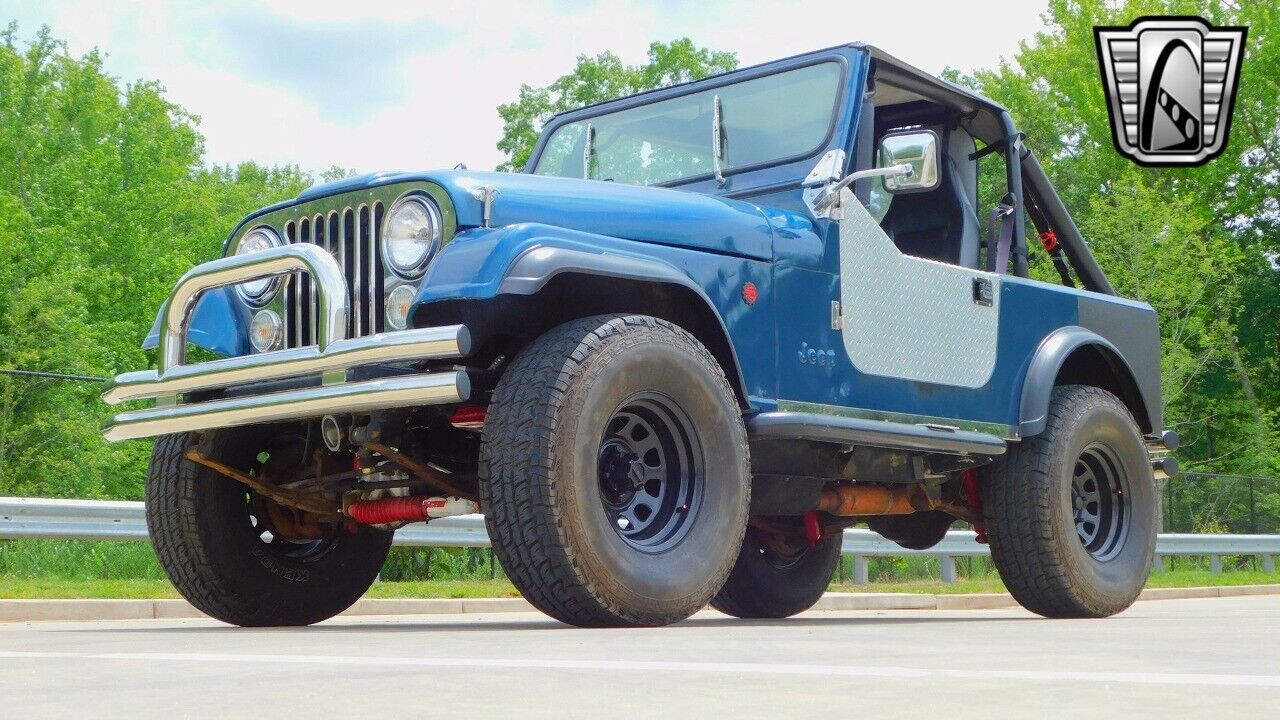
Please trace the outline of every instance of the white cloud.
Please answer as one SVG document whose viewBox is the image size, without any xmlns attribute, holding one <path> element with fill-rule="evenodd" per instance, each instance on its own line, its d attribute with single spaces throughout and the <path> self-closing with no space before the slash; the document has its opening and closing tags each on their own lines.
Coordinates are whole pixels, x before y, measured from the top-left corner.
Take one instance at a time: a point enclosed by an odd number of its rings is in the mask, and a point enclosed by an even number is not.
<svg viewBox="0 0 1280 720">
<path fill-rule="evenodd" d="M 0 19 L 17 18 L 26 37 L 45 23 L 78 54 L 96 45 L 108 54 L 106 70 L 127 80 L 156 78 L 165 85 L 171 99 L 202 118 L 208 161 L 222 164 L 250 160 L 271 164 L 294 163 L 313 172 L 337 165 L 362 171 L 446 167 L 464 160 L 471 168 L 491 168 L 504 159 L 494 146 L 502 130 L 495 106 L 515 98 L 520 84 L 544 85 L 571 68 L 576 56 L 611 50 L 628 62 L 641 62 L 650 42 L 688 35 L 699 45 L 735 51 L 746 65 L 856 40 L 879 46 L 928 71 L 937 72 L 949 65 L 967 70 L 991 65 L 1016 53 L 1018 41 L 1038 31 L 1045 1 L 1010 3 L 985 2 L 845 3 L 766 0 L 752 3 L 712 0 L 699 3 L 624 1 L 559 3 L 546 0 L 363 2 L 328 0 L 266 0 L 223 3 L 65 0 L 43 3 L 0 0 Z M 234 26 L 288 36 L 286 41 L 268 49 L 236 52 L 224 34 Z M 352 42 L 342 43 L 344 24 L 352 28 Z"/>
</svg>

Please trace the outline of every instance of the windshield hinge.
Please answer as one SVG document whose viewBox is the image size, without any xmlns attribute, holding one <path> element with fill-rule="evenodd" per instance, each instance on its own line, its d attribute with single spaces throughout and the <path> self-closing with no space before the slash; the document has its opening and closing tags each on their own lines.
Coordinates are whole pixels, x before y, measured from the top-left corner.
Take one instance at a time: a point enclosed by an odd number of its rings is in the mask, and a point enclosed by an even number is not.
<svg viewBox="0 0 1280 720">
<path fill-rule="evenodd" d="M 492 210 L 494 197 L 498 194 L 497 188 L 489 185 L 481 185 L 473 191 L 473 195 L 482 205 L 482 226 L 486 228 L 492 227 Z"/>
</svg>

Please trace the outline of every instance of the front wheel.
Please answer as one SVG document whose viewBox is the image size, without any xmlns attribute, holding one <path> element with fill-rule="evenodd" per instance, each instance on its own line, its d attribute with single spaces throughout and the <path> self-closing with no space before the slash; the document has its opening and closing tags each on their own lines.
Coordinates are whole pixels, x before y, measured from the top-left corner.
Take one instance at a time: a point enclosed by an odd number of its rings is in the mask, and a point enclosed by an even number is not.
<svg viewBox="0 0 1280 720">
<path fill-rule="evenodd" d="M 1011 447 L 1007 456 L 983 474 L 982 495 L 985 519 L 993 560 L 1008 590 L 1023 607 L 1045 617 L 1073 618 L 1110 616 L 1127 608 L 1138 596 L 1151 570 L 1156 540 L 1158 500 L 1153 475 L 1141 432 L 1127 409 L 1113 394 L 1091 386 L 1062 386 L 1053 391 L 1046 430 Z"/>
<path fill-rule="evenodd" d="M 695 338 L 669 322 L 646 316 L 596 316 L 571 322 L 547 332 L 519 354 L 496 387 L 485 424 L 480 461 L 481 495 L 493 548 L 513 583 L 535 607 L 566 623 L 583 626 L 661 625 L 681 620 L 704 606 L 725 580 L 743 538 L 749 499 L 749 459 L 744 427 L 736 397 L 718 363 Z"/>
<path fill-rule="evenodd" d="M 157 557 L 176 589 L 201 612 L 225 622 L 242 626 L 301 626 L 328 619 L 355 603 L 375 580 L 388 553 L 393 534 L 370 527 L 347 528 L 343 523 L 311 517 L 262 497 L 240 483 L 185 458 L 186 451 L 193 446 L 209 458 L 263 478 L 278 474 L 276 470 L 310 466 L 299 461 L 305 440 L 284 425 L 207 431 L 201 438 L 188 434 L 163 436 L 155 444 L 146 490 L 147 525 Z"/>
</svg>

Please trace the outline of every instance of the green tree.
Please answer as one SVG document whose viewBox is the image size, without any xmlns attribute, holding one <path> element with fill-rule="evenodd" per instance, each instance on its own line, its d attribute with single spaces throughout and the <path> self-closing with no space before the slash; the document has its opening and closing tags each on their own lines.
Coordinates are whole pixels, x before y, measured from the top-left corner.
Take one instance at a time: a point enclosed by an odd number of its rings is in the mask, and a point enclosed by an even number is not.
<svg viewBox="0 0 1280 720">
<path fill-rule="evenodd" d="M 1266 475 L 1280 475 L 1280 429 L 1275 411 L 1280 395 L 1277 356 L 1280 352 L 1280 277 L 1273 260 L 1280 247 L 1280 82 L 1280 9 L 1273 3 L 1238 3 L 1219 0 L 1132 0 L 1116 3 L 1093 0 L 1050 0 L 1044 30 L 1022 44 L 1014 59 L 968 77 L 947 74 L 1009 107 L 1112 280 L 1122 293 L 1147 300 L 1161 313 L 1165 420 L 1184 436 L 1183 466 L 1195 470 Z M 1098 25 L 1124 25 L 1143 15 L 1199 15 L 1218 25 L 1250 26 L 1229 145 L 1222 156 L 1199 168 L 1139 168 L 1115 151 L 1095 54 L 1093 28 Z M 1221 524 L 1241 530 L 1248 485 L 1185 481 L 1175 486 L 1184 527 Z M 1280 486 L 1264 488 L 1263 508 L 1280 508 Z M 1280 517 L 1273 513 L 1263 529 L 1280 530 Z"/>
<path fill-rule="evenodd" d="M 139 345 L 174 280 L 193 264 L 218 256 L 223 239 L 239 218 L 256 207 L 296 194 L 311 181 L 295 168 L 269 169 L 250 164 L 230 169 L 202 165 L 203 142 L 193 117 L 166 99 L 162 88 L 152 81 L 124 84 L 104 72 L 98 51 L 75 59 L 45 28 L 26 46 L 19 44 L 15 25 L 0 33 L 0 367 L 102 376 L 148 365 Z M 0 494 L 90 497 L 138 497 L 149 451 L 145 443 L 106 444 L 97 432 L 108 411 L 98 399 L 98 384 L 0 376 Z"/>
<path fill-rule="evenodd" d="M 503 134 L 496 146 L 508 156 L 508 161 L 499 166 L 498 170 L 515 171 L 524 168 L 533 151 L 543 124 L 555 114 L 647 90 L 690 81 L 737 68 L 738 60 L 735 53 L 698 48 L 687 37 L 666 43 L 654 42 L 649 46 L 647 64 L 628 66 L 610 51 L 593 57 L 579 56 L 574 70 L 545 87 L 537 88 L 522 84 L 517 101 L 497 107 L 504 124 Z"/>
</svg>

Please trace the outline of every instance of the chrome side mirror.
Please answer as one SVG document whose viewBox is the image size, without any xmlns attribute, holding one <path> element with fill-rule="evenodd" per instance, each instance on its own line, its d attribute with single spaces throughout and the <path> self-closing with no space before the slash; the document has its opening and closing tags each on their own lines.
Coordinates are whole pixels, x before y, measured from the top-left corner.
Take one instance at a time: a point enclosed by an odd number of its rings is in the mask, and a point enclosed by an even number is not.
<svg viewBox="0 0 1280 720">
<path fill-rule="evenodd" d="M 878 166 L 885 168 L 910 165 L 912 172 L 908 174 L 885 176 L 884 188 L 891 193 L 905 193 L 930 191 L 938 186 L 940 158 L 939 139 L 936 133 L 930 130 L 909 130 L 886 134 L 880 142 Z"/>
<path fill-rule="evenodd" d="M 838 205 L 841 191 L 856 181 L 875 177 L 892 178 L 901 178 L 909 176 L 914 170 L 907 162 L 887 167 L 874 168 L 853 172 L 840 179 L 840 173 L 845 161 L 844 151 L 836 149 L 826 153 L 802 183 L 804 200 L 815 218 L 832 218 L 831 210 Z"/>
</svg>

